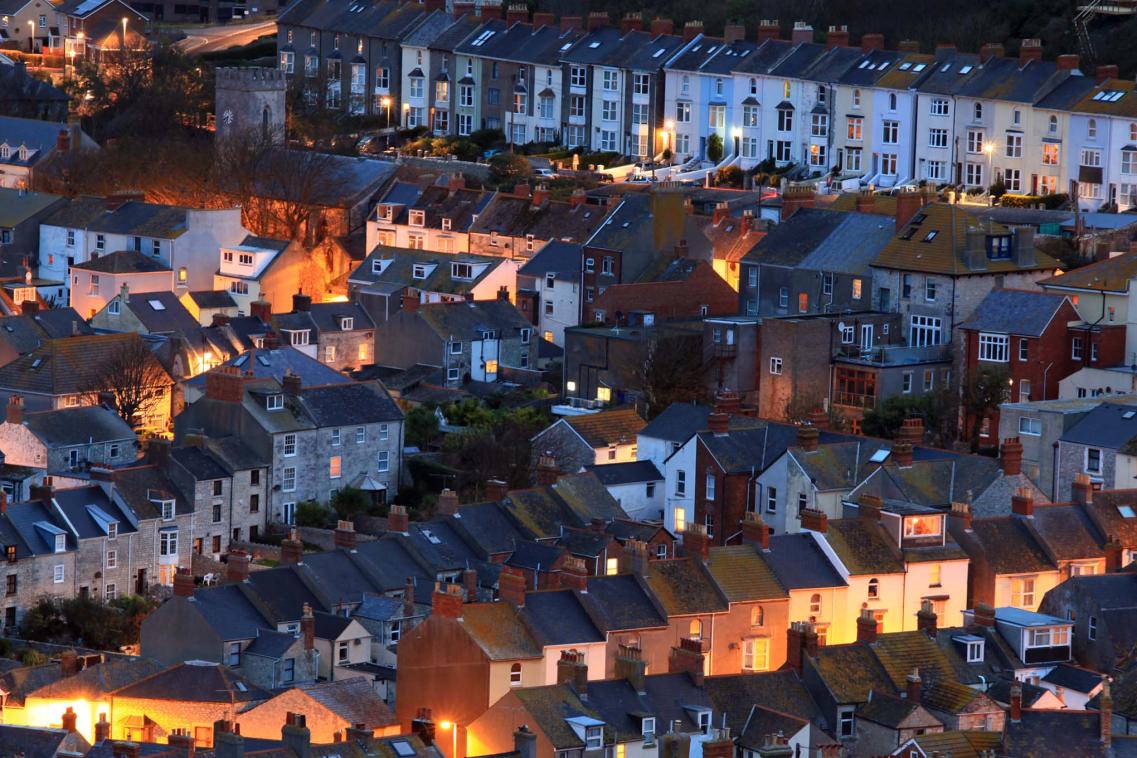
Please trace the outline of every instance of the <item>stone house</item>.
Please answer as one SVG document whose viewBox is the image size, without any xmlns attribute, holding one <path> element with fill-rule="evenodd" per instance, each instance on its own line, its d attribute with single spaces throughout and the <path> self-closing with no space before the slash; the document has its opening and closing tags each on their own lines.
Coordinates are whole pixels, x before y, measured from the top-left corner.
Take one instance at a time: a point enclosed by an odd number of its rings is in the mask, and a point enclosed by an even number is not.
<svg viewBox="0 0 1137 758">
<path fill-rule="evenodd" d="M 157 337 L 169 337 L 196 332 L 200 325 L 174 292 L 168 290 L 131 292 L 129 285 L 124 283 L 117 294 L 100 310 L 91 317 L 90 322 L 93 327 L 101 331 L 128 332 Z"/>
<path fill-rule="evenodd" d="M 1085 475 L 1097 488 L 1109 490 L 1129 488 L 1137 471 L 1137 456 L 1133 456 L 1129 442 L 1137 436 L 1137 408 L 1121 403 L 1103 402 L 1063 432 L 1056 442 L 1056 450 L 1053 454 L 1057 468 L 1053 473 L 1054 498 L 1064 500 L 1072 497 L 1077 479 Z"/>
<path fill-rule="evenodd" d="M 6 420 L 0 425 L 0 448 L 4 450 L 6 464 L 37 468 L 53 474 L 63 474 L 86 470 L 94 466 L 120 466 L 131 463 L 138 457 L 138 442 L 134 431 L 113 411 L 101 405 L 94 405 L 48 411 L 24 413 L 22 396 L 13 395 L 8 399 Z"/>
<path fill-rule="evenodd" d="M 314 303 L 309 295 L 294 294 L 292 312 L 273 315 L 272 323 L 285 343 L 337 370 L 348 371 L 371 364 L 374 359 L 375 331 L 373 322 L 367 311 L 356 302 L 336 302 Z"/>
<path fill-rule="evenodd" d="M 559 471 L 572 474 L 586 466 L 633 462 L 637 460 L 637 434 L 646 424 L 634 408 L 619 408 L 590 414 L 563 417 L 533 437 L 532 442 L 534 468 L 542 457 L 552 457 Z"/>
<path fill-rule="evenodd" d="M 400 489 L 403 433 L 403 414 L 380 383 L 368 382 L 305 387 L 297 375 L 286 375 L 281 382 L 242 375 L 236 370 L 221 367 L 206 374 L 206 394 L 175 419 L 176 439 L 183 440 L 187 434 L 202 433 L 211 436 L 238 436 L 259 459 L 271 462 L 265 486 L 268 497 L 266 517 L 275 523 L 293 523 L 297 501 L 309 500 L 327 504 L 338 489 L 349 486 L 366 491 L 379 502 Z"/>
<path fill-rule="evenodd" d="M 419 304 L 417 299 L 405 298 L 402 310 L 376 328 L 376 364 L 406 369 L 420 364 L 444 368 L 447 387 L 453 387 L 469 381 L 499 382 L 509 370 L 531 370 L 535 368 L 537 344 L 532 326 L 507 299 L 500 298 L 490 301 Z"/>
<path fill-rule="evenodd" d="M 493 200 L 495 193 L 483 190 L 466 189 L 464 176 L 452 174 L 446 177 L 446 181 L 423 188 L 413 183 L 395 181 L 376 204 L 367 221 L 367 249 L 370 253 L 377 246 L 436 252 L 450 254 L 471 252 L 469 231 L 472 224 Z"/>
<path fill-rule="evenodd" d="M 4 576 L 5 588 L 3 600 L 0 604 L 4 609 L 3 625 L 6 630 L 15 630 L 22 620 L 24 614 L 39 597 L 71 598 L 74 594 L 74 572 L 78 550 L 77 542 L 62 528 L 57 525 L 54 510 L 38 499 L 8 505 L 6 497 L 1 501 L 4 507 L 0 514 L 0 540 L 5 552 Z"/>
<path fill-rule="evenodd" d="M 7 253 L 17 258 L 28 256 L 30 260 L 38 260 L 39 236 L 38 228 L 40 221 L 66 202 L 62 196 L 13 188 L 0 187 L 0 201 L 6 209 L 6 215 L 0 219 L 0 238 L 5 246 Z M 0 69 L 0 81 L 6 76 Z M 4 68 L 14 69 L 17 67 L 13 66 Z"/>
<path fill-rule="evenodd" d="M 165 467 L 153 464 L 148 464 L 114 469 L 109 472 L 95 472 L 101 485 L 107 488 L 112 498 L 133 513 L 144 536 L 140 547 L 144 552 L 144 563 L 138 567 L 134 577 L 134 592 L 141 595 L 152 581 L 164 587 L 172 587 L 178 568 L 188 569 L 192 563 L 191 549 L 195 530 L 195 502 L 184 494 L 168 475 Z M 158 456 L 164 451 L 165 447 L 157 447 Z"/>
<path fill-rule="evenodd" d="M 278 740 L 288 713 L 303 713 L 314 744 L 332 744 L 347 735 L 350 741 L 350 730 L 364 730 L 368 734 L 400 734 L 393 713 L 378 697 L 367 682 L 359 679 L 301 684 L 280 692 L 270 699 L 243 711 L 238 720 L 242 737 L 269 740 Z"/>
<path fill-rule="evenodd" d="M 1039 607 L 1040 613 L 1061 618 L 1072 619 L 1072 655 L 1082 665 L 1096 671 L 1110 673 L 1126 663 L 1135 642 L 1135 629 L 1130 621 L 1134 607 L 1135 575 L 1129 572 L 1099 576 L 1078 576 L 1070 578 L 1046 592 Z"/>
<path fill-rule="evenodd" d="M 338 614 L 314 612 L 315 648 L 318 654 L 320 678 L 329 681 L 337 681 L 344 677 L 346 672 L 340 671 L 355 665 L 369 662 L 371 658 L 371 633 L 357 620 Z M 350 679 L 355 677 L 350 674 L 346 674 Z"/>
<path fill-rule="evenodd" d="M 551 241 L 578 244 L 584 243 L 602 226 L 610 211 L 608 207 L 588 204 L 585 192 L 578 188 L 567 202 L 550 200 L 550 191 L 545 184 L 538 185 L 531 193 L 527 184 L 519 184 L 512 193 L 497 192 L 472 222 L 469 231 L 470 252 L 474 253 L 525 260 L 532 257 Z"/>
</svg>

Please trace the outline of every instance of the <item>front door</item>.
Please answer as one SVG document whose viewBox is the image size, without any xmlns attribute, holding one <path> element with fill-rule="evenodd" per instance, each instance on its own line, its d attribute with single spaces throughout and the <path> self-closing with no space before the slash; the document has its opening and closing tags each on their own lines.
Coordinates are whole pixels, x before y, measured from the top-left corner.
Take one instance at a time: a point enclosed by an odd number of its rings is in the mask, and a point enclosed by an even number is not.
<svg viewBox="0 0 1137 758">
<path fill-rule="evenodd" d="M 861 341 L 860 346 L 863 351 L 871 350 L 873 345 L 873 324 L 861 324 Z"/>
</svg>

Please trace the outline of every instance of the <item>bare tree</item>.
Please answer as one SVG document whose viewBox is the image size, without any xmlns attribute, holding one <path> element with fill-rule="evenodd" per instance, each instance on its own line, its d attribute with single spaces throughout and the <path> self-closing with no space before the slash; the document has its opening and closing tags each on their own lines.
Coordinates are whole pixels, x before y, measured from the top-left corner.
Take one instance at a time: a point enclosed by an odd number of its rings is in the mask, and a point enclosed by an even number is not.
<svg viewBox="0 0 1137 758">
<path fill-rule="evenodd" d="M 105 355 L 100 363 L 92 368 L 83 387 L 83 391 L 99 395 L 134 429 L 140 428 L 146 420 L 159 412 L 163 403 L 169 402 L 172 380 L 139 335 L 130 335 Z"/>
<path fill-rule="evenodd" d="M 710 364 L 704 357 L 701 334 L 691 334 L 658 326 L 653 332 L 643 337 L 637 348 L 632 349 L 626 360 L 628 364 L 625 368 L 633 375 L 647 405 L 646 414 L 650 420 L 675 402 L 697 402 L 707 399 Z"/>
</svg>

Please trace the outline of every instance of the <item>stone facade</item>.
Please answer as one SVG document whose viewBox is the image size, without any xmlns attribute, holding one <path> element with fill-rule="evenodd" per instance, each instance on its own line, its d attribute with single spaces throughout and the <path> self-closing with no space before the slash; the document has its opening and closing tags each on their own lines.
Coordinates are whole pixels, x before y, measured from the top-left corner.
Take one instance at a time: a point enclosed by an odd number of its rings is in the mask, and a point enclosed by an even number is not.
<svg viewBox="0 0 1137 758">
<path fill-rule="evenodd" d="M 277 69 L 261 68 L 219 68 L 216 72 L 216 121 L 218 137 L 222 139 L 252 134 L 258 134 L 274 143 L 284 142 L 286 109 L 285 102 L 287 83 L 284 72 Z"/>
</svg>

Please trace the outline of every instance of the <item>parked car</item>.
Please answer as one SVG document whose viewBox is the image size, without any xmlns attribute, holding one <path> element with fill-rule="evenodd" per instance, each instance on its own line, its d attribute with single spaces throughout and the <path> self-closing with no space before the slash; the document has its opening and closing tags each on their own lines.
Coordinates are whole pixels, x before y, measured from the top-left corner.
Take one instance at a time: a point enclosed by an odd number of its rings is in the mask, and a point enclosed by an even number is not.
<svg viewBox="0 0 1137 758">
<path fill-rule="evenodd" d="M 534 177 L 545 179 L 558 179 L 560 176 L 557 172 L 550 168 L 536 168 L 533 172 Z"/>
</svg>

